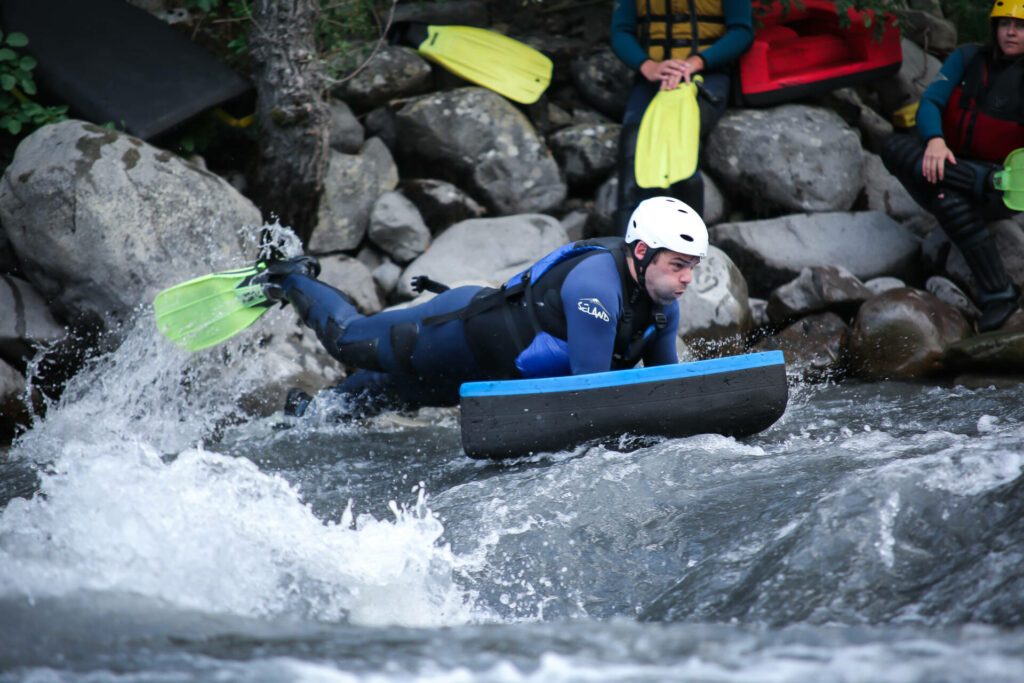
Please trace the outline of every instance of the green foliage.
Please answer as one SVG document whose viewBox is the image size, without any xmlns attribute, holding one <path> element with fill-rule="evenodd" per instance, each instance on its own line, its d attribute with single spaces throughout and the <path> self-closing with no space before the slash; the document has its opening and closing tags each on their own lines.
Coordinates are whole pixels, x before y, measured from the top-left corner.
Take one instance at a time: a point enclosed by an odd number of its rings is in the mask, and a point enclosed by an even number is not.
<svg viewBox="0 0 1024 683">
<path fill-rule="evenodd" d="M 21 56 L 14 48 L 23 48 L 29 43 L 28 38 L 24 34 L 15 32 L 5 34 L 0 29 L 0 128 L 13 136 L 28 132 L 45 124 L 65 120 L 67 111 L 67 106 L 43 106 L 29 98 L 37 94 L 37 88 L 32 73 L 38 63 L 30 56 Z"/>
</svg>

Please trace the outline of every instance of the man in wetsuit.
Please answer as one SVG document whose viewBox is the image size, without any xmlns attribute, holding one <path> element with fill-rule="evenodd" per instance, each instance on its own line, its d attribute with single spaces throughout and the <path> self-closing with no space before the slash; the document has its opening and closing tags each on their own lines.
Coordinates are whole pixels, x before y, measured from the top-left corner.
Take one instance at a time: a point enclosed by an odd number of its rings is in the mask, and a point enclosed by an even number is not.
<svg viewBox="0 0 1024 683">
<path fill-rule="evenodd" d="M 1003 204 L 1001 192 L 994 190 L 993 175 L 1010 151 L 1024 146 L 1024 0 L 996 0 L 991 13 L 993 41 L 989 46 L 969 45 L 956 49 L 944 63 L 935 81 L 924 91 L 916 116 L 916 135 L 896 134 L 886 140 L 881 155 L 886 167 L 902 182 L 917 202 L 936 216 L 944 232 L 960 249 L 976 281 L 982 314 L 978 322 L 979 331 L 997 330 L 1018 307 L 1019 289 L 1008 276 L 986 222 L 1015 215 Z"/>
<path fill-rule="evenodd" d="M 557 250 L 496 289 L 466 286 L 444 291 L 426 303 L 364 317 L 345 294 L 315 278 L 315 261 L 308 256 L 274 263 L 264 271 L 264 290 L 270 299 L 289 301 L 332 356 L 347 365 L 360 368 L 335 389 L 344 395 L 408 406 L 457 404 L 460 384 L 467 381 L 569 375 L 628 368 L 643 360 L 646 366 L 677 362 L 676 341 L 679 313 L 677 301 L 692 280 L 692 270 L 707 253 L 709 235 L 700 216 L 680 200 L 658 196 L 641 202 L 631 217 L 625 238 L 606 238 L 576 242 Z"/>
</svg>

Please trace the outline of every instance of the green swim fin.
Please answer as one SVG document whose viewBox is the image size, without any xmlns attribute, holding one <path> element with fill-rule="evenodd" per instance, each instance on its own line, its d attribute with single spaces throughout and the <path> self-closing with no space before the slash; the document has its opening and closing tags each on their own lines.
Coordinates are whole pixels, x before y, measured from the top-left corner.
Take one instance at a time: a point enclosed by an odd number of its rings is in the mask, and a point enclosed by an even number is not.
<svg viewBox="0 0 1024 683">
<path fill-rule="evenodd" d="M 635 174 L 637 186 L 645 188 L 669 188 L 673 183 L 691 177 L 697 169 L 700 126 L 700 113 L 696 98 L 697 92 L 697 81 L 682 83 L 675 90 L 660 90 L 649 104 L 641 121 L 637 140 L 635 162 Z"/>
<path fill-rule="evenodd" d="M 1010 152 L 1003 163 L 1004 169 L 995 173 L 993 179 L 995 189 L 1003 191 L 1003 203 L 1009 208 L 1016 211 L 1024 211 L 1024 148 L 1019 148 Z"/>
<path fill-rule="evenodd" d="M 154 310 L 158 329 L 167 338 L 189 351 L 196 351 L 222 342 L 252 325 L 271 305 L 259 284 L 251 284 L 251 279 L 266 267 L 265 262 L 259 262 L 255 266 L 205 275 L 171 287 L 159 293 L 154 300 Z"/>
<path fill-rule="evenodd" d="M 468 26 L 443 26 L 409 23 L 397 28 L 396 41 L 414 48 L 421 56 L 442 66 L 464 79 L 492 90 L 510 99 L 525 104 L 531 104 L 539 98 L 550 84 L 553 68 L 553 62 L 541 52 L 523 43 L 489 30 Z"/>
</svg>

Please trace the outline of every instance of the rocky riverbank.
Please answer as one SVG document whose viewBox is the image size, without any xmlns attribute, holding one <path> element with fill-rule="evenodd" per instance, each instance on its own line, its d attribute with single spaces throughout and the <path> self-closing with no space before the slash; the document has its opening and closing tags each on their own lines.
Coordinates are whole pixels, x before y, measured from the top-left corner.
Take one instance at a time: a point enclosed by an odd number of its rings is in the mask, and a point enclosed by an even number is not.
<svg viewBox="0 0 1024 683">
<path fill-rule="evenodd" d="M 702 159 L 713 248 L 681 302 L 680 347 L 684 355 L 699 357 L 781 348 L 794 375 L 811 379 L 960 378 L 963 382 L 1002 383 L 1024 373 L 1024 314 L 1016 313 L 1001 332 L 975 335 L 974 283 L 959 253 L 884 168 L 876 154 L 896 108 L 917 99 L 956 42 L 955 26 L 932 13 L 907 12 L 900 73 L 888 79 L 807 101 L 759 109 L 731 108 L 710 136 Z M 424 274 L 450 284 L 470 281 L 497 284 L 565 241 L 611 233 L 618 121 L 631 78 L 598 35 L 578 39 L 551 19 L 515 36 L 547 53 L 556 62 L 553 86 L 540 102 L 523 108 L 486 89 L 460 83 L 407 48 L 384 46 L 361 72 L 332 89 L 331 151 L 326 194 L 307 248 L 324 264 L 323 279 L 351 294 L 367 314 L 412 300 L 411 276 Z M 92 349 L 111 348 L 133 324 L 153 325 L 150 305 L 156 292 L 190 277 L 251 262 L 262 219 L 259 204 L 236 174 L 223 176 L 134 137 L 77 119 L 41 128 L 22 141 L 0 182 L 0 432 L 8 439 L 29 419 L 28 403 L 42 410 L 41 393 L 53 397 Z M 250 409 L 267 412 L 279 408 L 284 388 L 297 384 L 311 392 L 338 380 L 345 372 L 285 310 L 269 316 L 244 337 L 281 361 Z M 442 23 L 493 23 L 483 3 L 459 0 L 434 6 L 399 6 L 400 16 Z M 1013 280 L 1024 284 L 1024 217 L 991 224 Z"/>
</svg>

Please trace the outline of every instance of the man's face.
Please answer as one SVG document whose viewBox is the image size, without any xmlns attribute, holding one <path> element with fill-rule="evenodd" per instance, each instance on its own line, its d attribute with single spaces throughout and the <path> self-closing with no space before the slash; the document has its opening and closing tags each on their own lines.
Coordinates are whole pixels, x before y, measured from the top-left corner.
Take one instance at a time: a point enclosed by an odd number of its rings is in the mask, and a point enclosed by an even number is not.
<svg viewBox="0 0 1024 683">
<path fill-rule="evenodd" d="M 692 280 L 692 270 L 700 261 L 699 257 L 691 256 L 668 250 L 662 250 L 655 257 L 646 270 L 645 279 L 647 291 L 652 300 L 661 305 L 668 305 L 677 299 L 686 291 L 687 287 Z"/>
</svg>

